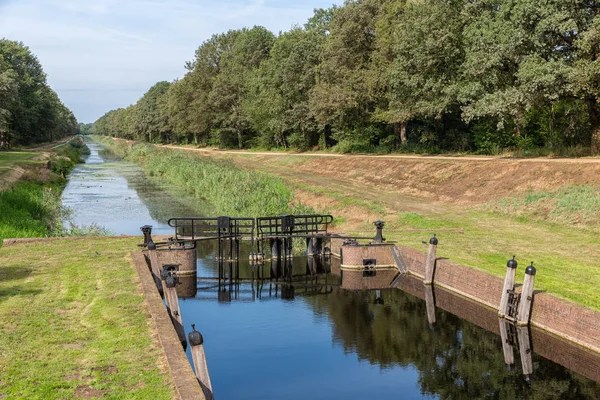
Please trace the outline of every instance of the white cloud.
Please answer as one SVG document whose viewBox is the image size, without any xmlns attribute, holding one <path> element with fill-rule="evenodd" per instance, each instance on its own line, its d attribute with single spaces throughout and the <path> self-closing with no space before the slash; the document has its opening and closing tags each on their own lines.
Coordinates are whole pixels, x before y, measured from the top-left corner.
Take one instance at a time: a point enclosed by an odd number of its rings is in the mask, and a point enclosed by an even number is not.
<svg viewBox="0 0 600 400">
<path fill-rule="evenodd" d="M 96 0 L 92 2 L 77 0 L 30 0 L 6 1 L 0 0 L 0 37 L 23 41 L 39 58 L 51 84 L 66 105 L 70 107 L 81 121 L 91 122 L 110 109 L 124 107 L 137 100 L 154 83 L 161 80 L 173 80 L 185 74 L 184 63 L 192 59 L 196 48 L 213 34 L 247 26 L 262 25 L 276 33 L 289 29 L 294 23 L 304 23 L 311 15 L 314 8 L 330 6 L 333 0 L 308 0 L 304 1 L 264 0 L 193 1 L 175 0 Z"/>
</svg>

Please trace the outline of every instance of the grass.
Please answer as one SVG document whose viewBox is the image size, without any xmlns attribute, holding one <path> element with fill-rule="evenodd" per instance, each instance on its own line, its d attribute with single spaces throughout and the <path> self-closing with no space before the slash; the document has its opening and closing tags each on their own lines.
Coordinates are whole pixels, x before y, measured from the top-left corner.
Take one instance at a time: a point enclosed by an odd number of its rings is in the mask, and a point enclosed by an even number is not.
<svg viewBox="0 0 600 400">
<path fill-rule="evenodd" d="M 600 311 L 600 272 L 595 252 L 596 232 L 594 227 L 573 227 L 566 224 L 567 217 L 580 213 L 594 214 L 597 189 L 585 188 L 572 188 L 553 195 L 532 193 L 522 201 L 528 204 L 544 201 L 551 197 L 559 206 L 556 213 L 564 216 L 553 221 L 546 221 L 510 211 L 505 212 L 481 207 L 442 206 L 428 200 L 409 198 L 393 191 L 375 190 L 370 186 L 301 169 L 282 158 L 256 163 L 246 155 L 234 156 L 228 155 L 229 165 L 245 172 L 253 168 L 264 176 L 272 175 L 273 180 L 284 179 L 283 184 L 288 186 L 286 193 L 296 190 L 304 192 L 303 201 L 318 211 L 335 214 L 336 231 L 367 236 L 365 232 L 374 232 L 372 221 L 379 218 L 387 222 L 383 233 L 387 239 L 425 252 L 427 248 L 421 244 L 436 232 L 439 239 L 438 255 L 502 278 L 506 269 L 506 261 L 515 254 L 520 264 L 517 281 L 521 282 L 524 268 L 532 260 L 537 267 L 536 290 L 542 290 Z M 202 159 L 202 163 L 220 163 L 221 160 L 187 153 L 186 158 L 192 162 L 194 158 Z M 164 163 L 161 167 L 164 175 L 177 174 L 175 169 L 170 172 L 170 163 Z M 245 191 L 227 194 L 243 198 Z M 178 150 L 166 150 L 176 154 Z M 323 197 L 329 201 L 320 202 Z"/>
<path fill-rule="evenodd" d="M 55 155 L 49 158 L 49 169 L 39 161 L 34 165 L 28 165 L 25 173 L 21 179 L 4 190 L 0 190 L 0 248 L 4 238 L 44 237 L 51 236 L 80 236 L 88 234 L 101 234 L 106 232 L 96 226 L 86 227 L 80 227 L 74 226 L 68 230 L 63 228 L 62 221 L 68 216 L 68 212 L 62 206 L 61 193 L 66 181 L 64 177 L 73 167 L 76 162 L 81 162 L 81 154 L 90 153 L 81 138 L 77 138 L 58 148 Z M 33 152 L 0 152 L 0 159 L 6 164 L 16 165 L 32 158 L 41 153 Z"/>
<path fill-rule="evenodd" d="M 61 207 L 61 186 L 56 183 L 20 182 L 8 189 L 0 192 L 0 234 L 0 247 L 3 239 L 8 238 L 41 237 L 52 235 L 59 235 L 62 226 L 61 221 L 62 212 Z"/>
<path fill-rule="evenodd" d="M 217 160 L 207 157 L 202 157 L 174 150 L 160 148 L 146 144 L 139 144 L 131 145 L 124 142 L 114 142 L 110 139 L 103 139 L 116 154 L 142 166 L 149 176 L 158 177 L 178 186 L 209 202 L 223 215 L 252 217 L 268 215 L 278 215 L 294 212 L 298 213 L 310 211 L 304 206 L 293 203 L 293 193 L 280 179 L 264 173 L 239 168 L 227 160 Z"/>
<path fill-rule="evenodd" d="M 493 203 L 490 207 L 493 211 L 514 215 L 527 219 L 538 219 L 578 226 L 600 226 L 600 188 L 592 185 L 569 185 L 552 192 L 546 191 L 536 192 L 532 190 L 522 195 L 503 199 Z"/>
<path fill-rule="evenodd" d="M 61 240 L 12 246 L 0 250 L 0 397 L 28 399 L 70 399 L 76 397 L 103 397 L 111 399 L 135 398 L 140 399 L 169 399 L 173 397 L 168 380 L 160 371 L 158 366 L 162 362 L 159 348 L 153 343 L 141 292 L 136 283 L 136 272 L 125 255 L 135 250 L 136 239 L 102 239 L 94 238 L 72 242 Z"/>
<path fill-rule="evenodd" d="M 438 255 L 459 263 L 500 277 L 504 276 L 507 260 L 515 254 L 520 264 L 517 281 L 521 283 L 525 266 L 534 261 L 538 269 L 535 287 L 593 309 L 600 310 L 600 268 L 596 253 L 598 225 L 590 222 L 598 218 L 598 189 L 593 187 L 568 187 L 552 193 L 530 193 L 519 198 L 506 200 L 507 204 L 517 203 L 514 209 L 494 207 L 441 205 L 429 200 L 412 198 L 390 190 L 376 190 L 370 185 L 326 175 L 293 166 L 286 169 L 286 162 L 280 158 L 254 164 L 251 159 L 228 155 L 238 165 L 268 171 L 283 177 L 290 187 L 314 195 L 314 201 L 305 200 L 309 206 L 313 206 L 320 212 L 331 212 L 336 218 L 336 231 L 365 236 L 374 231 L 373 220 L 380 219 L 385 221 L 384 237 L 391 241 L 426 252 L 427 248 L 422 243 L 436 233 L 439 240 Z M 549 219 L 517 210 L 548 201 L 556 203 Z M 320 203 L 327 204 L 326 209 L 318 208 Z"/>
<path fill-rule="evenodd" d="M 9 152 L 0 152 L 0 168 L 11 168 L 18 164 L 25 163 L 37 154 L 33 152 L 15 151 Z"/>
</svg>

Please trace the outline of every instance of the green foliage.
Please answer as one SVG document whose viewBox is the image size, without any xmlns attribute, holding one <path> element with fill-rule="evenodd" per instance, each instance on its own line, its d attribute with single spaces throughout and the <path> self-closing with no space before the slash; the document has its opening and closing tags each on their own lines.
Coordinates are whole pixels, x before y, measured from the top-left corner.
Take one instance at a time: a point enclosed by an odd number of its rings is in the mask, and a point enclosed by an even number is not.
<svg viewBox="0 0 600 400">
<path fill-rule="evenodd" d="M 175 83 L 158 82 L 136 105 L 108 112 L 93 125 L 94 133 L 162 143 L 189 143 L 227 147 L 292 148 L 303 150 L 335 146 L 335 151 L 348 152 L 413 151 L 437 153 L 446 151 L 497 154 L 510 151 L 539 155 L 538 149 L 554 154 L 586 154 L 569 149 L 588 147 L 587 154 L 600 154 L 600 69 L 598 65 L 600 22 L 595 2 L 552 0 L 455 0 L 449 1 L 355 0 L 327 9 L 318 9 L 303 27 L 297 26 L 275 37 L 263 27 L 244 28 L 214 35 L 197 49 L 195 59 L 185 64 L 189 73 Z M 0 100 L 0 130 L 2 125 L 2 104 L 11 102 L 13 75 L 0 73 L 0 97 L 3 89 L 5 101 Z"/>
<path fill-rule="evenodd" d="M 14 145 L 25 145 L 54 140 L 67 136 L 75 134 L 77 127 L 77 122 L 71 111 L 61 102 L 57 95 L 47 83 L 45 74 L 38 60 L 27 47 L 21 43 L 0 38 L 0 150 L 4 150 Z"/>
<path fill-rule="evenodd" d="M 0 216 L 0 246 L 3 239 L 8 238 L 37 237 L 43 237 L 55 234 L 61 230 L 61 213 L 60 187 L 56 183 L 43 185 L 35 182 L 21 182 L 4 191 L 0 191 L 0 208 L 2 212 Z"/>
<path fill-rule="evenodd" d="M 308 211 L 301 205 L 292 205 L 293 193 L 280 179 L 258 172 L 241 169 L 229 161 L 193 155 L 168 149 L 162 149 L 144 144 L 129 145 L 111 141 L 108 144 L 113 151 L 131 161 L 141 165 L 149 175 L 162 178 L 185 189 L 199 198 L 206 200 L 224 215 L 256 217 L 266 215 L 279 215 L 299 211 Z"/>
</svg>

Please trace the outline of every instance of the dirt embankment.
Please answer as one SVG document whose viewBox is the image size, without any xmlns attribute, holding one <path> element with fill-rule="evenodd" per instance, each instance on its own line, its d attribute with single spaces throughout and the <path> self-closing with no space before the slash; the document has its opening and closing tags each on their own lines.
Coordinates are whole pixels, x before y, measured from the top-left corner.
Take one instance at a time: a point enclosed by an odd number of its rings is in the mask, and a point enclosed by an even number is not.
<svg viewBox="0 0 600 400">
<path fill-rule="evenodd" d="M 414 159 L 349 156 L 332 158 L 318 157 L 304 157 L 289 161 L 293 156 L 286 156 L 288 162 L 282 161 L 281 156 L 256 155 L 252 157 L 233 157 L 238 164 L 259 164 L 258 168 L 271 171 L 283 175 L 295 174 L 299 177 L 320 176 L 328 179 L 382 192 L 395 193 L 449 204 L 468 205 L 480 204 L 532 190 L 537 191 L 552 191 L 566 185 L 600 185 L 600 163 L 556 162 L 541 160 L 508 160 L 504 159 L 468 160 L 458 159 L 454 160 L 421 158 Z"/>
</svg>

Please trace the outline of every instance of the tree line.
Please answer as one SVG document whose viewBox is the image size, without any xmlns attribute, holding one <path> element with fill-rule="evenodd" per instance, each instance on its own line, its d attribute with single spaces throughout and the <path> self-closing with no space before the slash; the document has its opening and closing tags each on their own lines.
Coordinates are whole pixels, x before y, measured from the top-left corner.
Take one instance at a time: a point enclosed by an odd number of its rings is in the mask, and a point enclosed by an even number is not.
<svg viewBox="0 0 600 400">
<path fill-rule="evenodd" d="M 263 27 L 246 28 L 213 35 L 197 49 L 193 60 L 186 63 L 186 76 L 173 82 L 158 82 L 134 105 L 109 112 L 93 123 L 93 133 L 154 142 L 187 143 L 225 147 L 297 148 L 304 149 L 335 147 L 336 151 L 465 151 L 493 154 L 508 149 L 546 149 L 555 153 L 574 148 L 579 154 L 600 153 L 600 63 L 600 30 L 599 1 L 593 0 L 350 0 L 342 6 L 316 10 L 306 23 L 276 36 Z"/>
<path fill-rule="evenodd" d="M 23 43 L 0 38 L 0 150 L 9 148 L 13 145 L 26 145 L 56 140 L 66 136 L 76 134 L 77 122 L 72 112 L 62 103 L 54 90 L 48 85 L 45 74 L 37 58 Z"/>
</svg>

